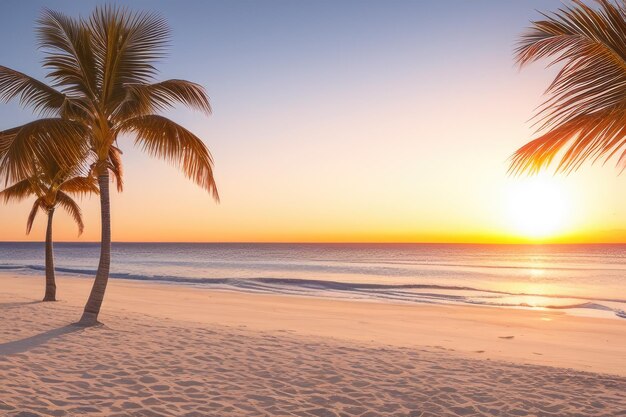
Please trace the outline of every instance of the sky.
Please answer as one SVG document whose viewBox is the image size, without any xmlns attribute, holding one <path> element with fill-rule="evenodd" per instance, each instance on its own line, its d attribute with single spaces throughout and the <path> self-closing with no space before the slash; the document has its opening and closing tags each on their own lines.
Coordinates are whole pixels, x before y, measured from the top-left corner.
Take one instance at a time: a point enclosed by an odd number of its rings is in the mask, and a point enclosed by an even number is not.
<svg viewBox="0 0 626 417">
<path fill-rule="evenodd" d="M 257 242 L 626 242 L 626 184 L 626 179 L 611 163 L 586 167 L 567 177 L 546 175 L 537 180 L 507 176 L 507 161 L 511 153 L 534 136 L 530 119 L 554 73 L 538 63 L 520 71 L 514 64 L 513 49 L 519 36 L 540 11 L 556 10 L 562 2 L 549 0 L 507 1 L 217 1 L 123 1 L 132 10 L 153 10 L 167 18 L 173 34 L 168 57 L 160 64 L 161 78 L 183 78 L 202 84 L 209 93 L 214 112 L 211 117 L 179 107 L 167 114 L 202 138 L 213 153 L 221 203 L 216 205 L 209 195 L 168 164 L 141 153 L 128 136 L 120 139 L 125 169 L 125 191 L 112 194 L 112 235 L 114 241 Z M 18 1 L 10 0 L 0 3 L 0 63 L 43 80 L 44 74 L 34 32 L 35 21 L 45 6 L 75 16 L 88 14 L 100 1 Z M 44 240 L 45 218 L 42 212 L 29 236 L 24 233 L 31 200 L 20 204 L 0 205 L 0 241 Z M 55 214 L 54 236 L 57 241 L 98 241 L 100 232 L 99 201 L 94 197 L 81 200 L 86 228 L 82 237 L 65 213 Z M 15 103 L 0 104 L 0 130 L 31 121 L 35 116 Z M 539 218 L 550 224 L 534 226 Z"/>
</svg>

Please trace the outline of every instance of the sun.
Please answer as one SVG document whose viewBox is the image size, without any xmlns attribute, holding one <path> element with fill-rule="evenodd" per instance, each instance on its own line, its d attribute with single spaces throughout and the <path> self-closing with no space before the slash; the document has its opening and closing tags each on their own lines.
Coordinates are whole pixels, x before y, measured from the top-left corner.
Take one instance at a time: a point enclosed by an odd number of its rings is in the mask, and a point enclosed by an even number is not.
<svg viewBox="0 0 626 417">
<path fill-rule="evenodd" d="M 568 225 L 571 208 L 570 200 L 566 188 L 555 177 L 547 176 L 536 176 L 532 177 L 514 179 L 507 187 L 507 210 L 509 226 L 517 234 L 525 237 L 538 239 L 554 236 L 562 232 Z"/>
</svg>

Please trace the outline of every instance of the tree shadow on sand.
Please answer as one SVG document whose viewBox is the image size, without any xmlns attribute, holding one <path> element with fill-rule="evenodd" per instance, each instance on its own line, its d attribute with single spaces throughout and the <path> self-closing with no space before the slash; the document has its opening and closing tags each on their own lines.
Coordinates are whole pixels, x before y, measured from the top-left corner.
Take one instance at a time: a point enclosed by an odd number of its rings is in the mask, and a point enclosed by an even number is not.
<svg viewBox="0 0 626 417">
<path fill-rule="evenodd" d="M 43 301 L 39 300 L 32 300 L 34 301 L 13 302 L 0 303 L 0 309 L 11 308 L 15 308 L 30 305 L 43 303 Z"/>
<path fill-rule="evenodd" d="M 69 334 L 86 329 L 84 327 L 74 324 L 70 324 L 65 326 L 47 331 L 24 339 L 0 344 L 0 355 L 6 355 L 26 352 L 34 348 L 42 345 L 49 341 L 67 334 Z"/>
</svg>

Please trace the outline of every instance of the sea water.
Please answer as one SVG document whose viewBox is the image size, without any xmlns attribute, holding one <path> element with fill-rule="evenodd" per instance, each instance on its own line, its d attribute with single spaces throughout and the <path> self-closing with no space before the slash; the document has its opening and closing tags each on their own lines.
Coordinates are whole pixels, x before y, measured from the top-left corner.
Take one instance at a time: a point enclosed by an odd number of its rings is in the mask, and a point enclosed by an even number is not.
<svg viewBox="0 0 626 417">
<path fill-rule="evenodd" d="M 112 249 L 111 278 L 152 281 L 174 285 L 187 285 L 226 290 L 405 303 L 446 303 L 541 309 L 558 309 L 576 314 L 626 318 L 626 245 L 480 245 L 458 244 L 346 244 L 230 243 L 113 243 Z M 92 279 L 95 275 L 99 254 L 99 243 L 55 243 L 55 264 L 59 273 Z M 44 243 L 24 242 L 0 242 L 0 269 L 15 274 L 44 275 Z"/>
</svg>

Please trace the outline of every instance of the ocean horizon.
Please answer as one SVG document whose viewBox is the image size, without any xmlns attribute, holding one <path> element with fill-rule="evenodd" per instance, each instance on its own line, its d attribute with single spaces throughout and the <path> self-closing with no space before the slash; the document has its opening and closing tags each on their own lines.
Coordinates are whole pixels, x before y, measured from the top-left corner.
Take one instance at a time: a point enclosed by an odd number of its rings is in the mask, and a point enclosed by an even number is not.
<svg viewBox="0 0 626 417">
<path fill-rule="evenodd" d="M 402 303 L 459 304 L 535 309 L 559 309 L 569 313 L 590 316 L 625 318 L 626 299 L 623 295 L 626 272 L 626 244 L 554 244 L 544 245 L 520 244 L 402 243 L 182 243 L 160 242 L 113 242 L 111 278 L 155 282 L 224 290 Z M 95 276 L 99 253 L 99 242 L 57 242 L 55 246 L 56 268 L 59 273 L 87 278 Z M 0 270 L 29 275 L 44 274 L 43 242 L 0 242 Z"/>
</svg>

